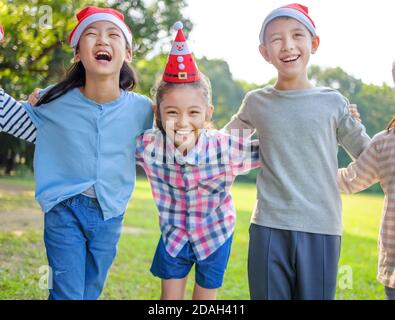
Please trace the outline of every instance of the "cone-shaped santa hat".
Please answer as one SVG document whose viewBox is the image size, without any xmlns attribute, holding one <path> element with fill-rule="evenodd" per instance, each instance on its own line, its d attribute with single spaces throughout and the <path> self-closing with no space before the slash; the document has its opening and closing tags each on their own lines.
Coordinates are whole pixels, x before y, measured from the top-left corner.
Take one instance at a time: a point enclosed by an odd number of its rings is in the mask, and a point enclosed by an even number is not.
<svg viewBox="0 0 395 320">
<path fill-rule="evenodd" d="M 200 80 L 200 75 L 196 64 L 191 52 L 188 47 L 183 31 L 183 26 L 181 22 L 175 22 L 174 28 L 177 32 L 177 34 L 170 53 L 168 59 L 166 67 L 163 76 L 163 80 L 167 82 L 177 83 L 194 82 Z"/>
</svg>

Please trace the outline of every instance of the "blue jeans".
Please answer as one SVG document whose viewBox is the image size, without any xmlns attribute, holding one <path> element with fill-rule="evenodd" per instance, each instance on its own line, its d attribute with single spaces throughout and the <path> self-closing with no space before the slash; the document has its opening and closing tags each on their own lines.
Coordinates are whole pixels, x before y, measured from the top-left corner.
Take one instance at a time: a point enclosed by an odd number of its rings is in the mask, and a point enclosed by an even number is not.
<svg viewBox="0 0 395 320">
<path fill-rule="evenodd" d="M 52 286 L 49 290 L 49 299 L 76 300 L 93 300 L 98 298 L 101 294 L 108 271 L 116 255 L 117 245 L 121 232 L 123 215 L 104 221 L 101 209 L 97 200 L 82 195 L 78 195 L 62 202 L 45 214 L 44 233 L 44 239 L 47 253 L 48 261 L 52 271 Z"/>
</svg>

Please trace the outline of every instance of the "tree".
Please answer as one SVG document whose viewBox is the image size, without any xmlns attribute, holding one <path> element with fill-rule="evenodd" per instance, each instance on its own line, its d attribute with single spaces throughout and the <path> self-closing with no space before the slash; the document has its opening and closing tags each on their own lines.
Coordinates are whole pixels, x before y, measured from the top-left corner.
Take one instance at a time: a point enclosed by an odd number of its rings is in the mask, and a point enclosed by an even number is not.
<svg viewBox="0 0 395 320">
<path fill-rule="evenodd" d="M 108 1 L 82 0 L 78 1 L 68 0 L 32 0 L 28 2 L 24 0 L 0 0 L 0 17 L 6 33 L 5 43 L 1 45 L 0 64 L 0 85 L 8 93 L 18 99 L 26 99 L 28 94 L 36 87 L 46 87 L 50 84 L 58 82 L 70 64 L 73 54 L 68 44 L 68 36 L 76 22 L 75 15 L 76 11 L 87 5 L 108 6 Z M 172 26 L 175 21 L 181 18 L 181 11 L 187 4 L 182 0 L 161 0 L 153 2 L 138 0 L 130 1 L 111 1 L 111 6 L 122 11 L 125 15 L 126 23 L 132 28 L 135 60 L 140 61 L 150 52 L 154 50 L 157 44 L 173 35 Z M 15 151 L 32 153 L 25 143 L 0 134 L 0 154 L 4 154 L 10 147 Z M 192 24 L 188 19 L 182 19 L 186 29 L 190 29 Z M 30 165 L 32 160 L 29 156 L 28 162 Z"/>
</svg>

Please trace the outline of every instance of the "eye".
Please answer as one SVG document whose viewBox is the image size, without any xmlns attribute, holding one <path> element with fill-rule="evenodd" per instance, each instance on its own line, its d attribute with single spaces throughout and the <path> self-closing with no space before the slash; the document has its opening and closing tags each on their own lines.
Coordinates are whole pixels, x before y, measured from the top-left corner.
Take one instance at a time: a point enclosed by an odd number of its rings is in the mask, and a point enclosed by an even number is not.
<svg viewBox="0 0 395 320">
<path fill-rule="evenodd" d="M 297 38 L 301 38 L 304 37 L 304 34 L 300 33 L 299 33 L 295 34 L 296 39 Z"/>
<path fill-rule="evenodd" d="M 282 39 L 280 38 L 273 38 L 271 41 L 271 43 L 275 43 L 280 41 Z"/>
<path fill-rule="evenodd" d="M 176 111 L 167 111 L 166 114 L 170 116 L 174 116 L 178 114 L 177 113 Z"/>
<path fill-rule="evenodd" d="M 120 37 L 120 35 L 116 33 L 113 33 L 109 35 L 112 37 Z"/>
<path fill-rule="evenodd" d="M 192 115 L 196 115 L 200 114 L 200 111 L 194 110 L 190 112 Z"/>
</svg>

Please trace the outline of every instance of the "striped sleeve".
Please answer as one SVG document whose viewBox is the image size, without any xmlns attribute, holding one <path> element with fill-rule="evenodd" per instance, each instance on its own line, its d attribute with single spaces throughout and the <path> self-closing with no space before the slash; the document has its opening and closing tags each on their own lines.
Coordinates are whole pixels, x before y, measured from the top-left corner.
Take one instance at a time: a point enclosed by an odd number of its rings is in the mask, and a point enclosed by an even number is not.
<svg viewBox="0 0 395 320">
<path fill-rule="evenodd" d="M 0 88 L 0 132 L 4 132 L 9 134 L 17 138 L 30 142 L 35 143 L 36 139 L 36 128 L 34 124 L 29 116 L 27 112 L 22 105 L 11 97 Z"/>
<path fill-rule="evenodd" d="M 337 174 L 338 184 L 341 191 L 347 193 L 353 193 L 361 191 L 371 186 L 379 181 L 379 157 L 376 148 L 377 144 L 372 141 L 369 145 L 359 157 L 346 168 L 339 169 Z"/>
</svg>

